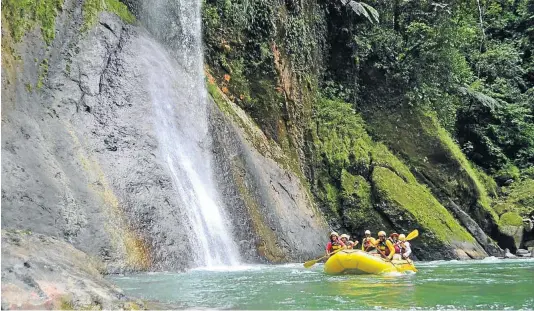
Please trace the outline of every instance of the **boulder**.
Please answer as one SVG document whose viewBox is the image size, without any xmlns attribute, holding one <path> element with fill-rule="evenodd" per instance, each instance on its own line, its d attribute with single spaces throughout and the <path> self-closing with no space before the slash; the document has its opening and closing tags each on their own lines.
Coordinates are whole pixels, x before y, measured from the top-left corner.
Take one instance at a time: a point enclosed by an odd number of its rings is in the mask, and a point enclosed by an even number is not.
<svg viewBox="0 0 534 311">
<path fill-rule="evenodd" d="M 519 248 L 521 243 L 523 239 L 524 232 L 523 221 L 521 217 L 517 213 L 513 212 L 509 212 L 502 214 L 499 220 L 499 238 L 498 240 L 499 246 L 509 248 L 513 253 Z"/>
<path fill-rule="evenodd" d="M 515 254 L 510 253 L 509 249 L 507 247 L 505 250 L 504 258 L 517 258 L 517 256 L 513 255 Z"/>
<path fill-rule="evenodd" d="M 516 252 L 517 255 L 529 254 L 529 251 L 525 249 L 518 249 Z"/>
<path fill-rule="evenodd" d="M 531 257 L 531 252 L 525 249 L 519 249 L 516 251 L 516 255 L 522 257 Z"/>
<path fill-rule="evenodd" d="M 33 233 L 28 230 L 2 230 L 2 267 L 2 289 L 1 306 L 2 310 L 9 309 L 99 309 L 146 308 L 143 302 L 133 301 L 125 296 L 122 291 L 103 278 L 101 274 L 104 264 L 94 257 L 86 254 L 61 239 L 40 234 Z"/>
</svg>

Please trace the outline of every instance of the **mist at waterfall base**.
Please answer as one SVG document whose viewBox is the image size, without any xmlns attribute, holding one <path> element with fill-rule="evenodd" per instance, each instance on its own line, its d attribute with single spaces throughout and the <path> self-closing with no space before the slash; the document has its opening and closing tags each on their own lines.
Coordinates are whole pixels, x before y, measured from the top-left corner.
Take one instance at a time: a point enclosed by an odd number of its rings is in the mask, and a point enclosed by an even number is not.
<svg viewBox="0 0 534 311">
<path fill-rule="evenodd" d="M 231 223 L 227 217 L 213 177 L 211 136 L 208 130 L 207 97 L 204 79 L 201 28 L 201 2 L 196 0 L 178 1 L 159 0 L 143 2 L 141 13 L 142 21 L 148 30 L 161 44 L 148 40 L 142 40 L 139 47 L 139 54 L 144 65 L 143 73 L 146 77 L 146 85 L 155 113 L 154 126 L 156 130 L 161 155 L 169 169 L 177 196 L 188 227 L 182 229 L 187 233 L 191 256 L 195 266 L 214 266 L 237 265 L 239 261 L 239 254 L 232 237 Z"/>
<path fill-rule="evenodd" d="M 430 309 L 434 310 L 453 309 L 467 309 L 490 310 L 515 309 L 534 310 L 534 297 L 531 292 L 534 287 L 534 260 L 505 260 L 493 258 L 487 258 L 483 260 L 461 261 L 441 261 L 417 263 L 418 273 L 377 276 L 378 275 L 358 275 L 328 276 L 322 272 L 323 267 L 319 264 L 310 269 L 305 269 L 301 264 L 244 266 L 226 269 L 198 269 L 183 273 L 154 273 L 124 276 L 115 276 L 111 279 L 129 295 L 167 303 L 174 308 L 258 309 Z"/>
</svg>

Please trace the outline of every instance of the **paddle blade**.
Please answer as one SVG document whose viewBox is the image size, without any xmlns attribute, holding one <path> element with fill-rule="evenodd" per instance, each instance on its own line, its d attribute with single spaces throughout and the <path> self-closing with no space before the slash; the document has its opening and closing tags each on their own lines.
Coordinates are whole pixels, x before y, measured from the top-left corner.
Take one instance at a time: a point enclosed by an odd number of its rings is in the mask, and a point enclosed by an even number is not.
<svg viewBox="0 0 534 311">
<path fill-rule="evenodd" d="M 418 237 L 419 233 L 417 229 L 414 230 L 409 234 L 408 235 L 406 238 L 406 240 L 411 240 L 417 237 Z"/>
<path fill-rule="evenodd" d="M 317 262 L 317 260 L 312 260 L 305 262 L 304 265 L 305 268 L 309 268 L 316 264 Z"/>
</svg>

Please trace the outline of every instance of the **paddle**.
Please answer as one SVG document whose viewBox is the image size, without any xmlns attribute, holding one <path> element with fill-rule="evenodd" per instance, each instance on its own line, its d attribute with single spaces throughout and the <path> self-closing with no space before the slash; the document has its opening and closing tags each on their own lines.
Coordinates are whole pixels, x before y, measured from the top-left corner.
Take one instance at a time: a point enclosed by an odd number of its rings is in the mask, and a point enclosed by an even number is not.
<svg viewBox="0 0 534 311">
<path fill-rule="evenodd" d="M 417 237 L 418 237 L 419 233 L 417 229 L 414 230 L 406 237 L 406 241 L 412 240 L 413 239 Z M 405 258 L 408 262 L 409 263 L 413 265 L 413 261 L 408 258 Z"/>
<path fill-rule="evenodd" d="M 413 239 L 417 237 L 418 237 L 419 233 L 417 229 L 414 230 L 407 235 L 409 236 L 406 236 L 406 240 L 408 241 Z"/>
<path fill-rule="evenodd" d="M 408 241 L 418 237 L 419 233 L 417 229 L 415 229 L 406 236 L 406 241 Z M 394 266 L 396 267 L 396 266 L 391 260 L 387 259 L 387 257 L 384 252 L 383 253 L 380 249 L 376 248 L 384 258 L 384 261 L 389 262 Z M 406 258 L 407 261 L 411 264 L 413 264 L 409 258 Z"/>
<path fill-rule="evenodd" d="M 329 255 L 325 255 L 319 258 L 313 260 L 307 261 L 304 263 L 304 267 L 307 268 L 309 268 L 316 264 L 317 262 L 321 260 L 342 250 L 346 248 L 342 248 L 333 252 Z"/>
</svg>

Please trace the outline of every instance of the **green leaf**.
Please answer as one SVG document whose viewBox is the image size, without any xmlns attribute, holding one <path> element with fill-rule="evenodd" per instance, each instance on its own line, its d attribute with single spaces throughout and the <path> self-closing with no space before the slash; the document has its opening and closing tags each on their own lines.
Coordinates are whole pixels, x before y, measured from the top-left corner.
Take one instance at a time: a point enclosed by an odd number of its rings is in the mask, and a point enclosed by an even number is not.
<svg viewBox="0 0 534 311">
<path fill-rule="evenodd" d="M 373 21 L 371 17 L 367 11 L 362 4 L 363 3 L 352 1 L 348 3 L 350 4 L 349 5 L 357 15 L 362 15 L 366 17 L 367 19 L 373 23 Z"/>
<path fill-rule="evenodd" d="M 473 88 L 465 87 L 459 87 L 458 89 L 461 94 L 464 95 L 468 96 L 469 98 L 482 105 L 493 110 L 500 105 L 499 101 L 495 99 L 494 98 L 472 89 Z"/>
<path fill-rule="evenodd" d="M 379 14 L 377 10 L 371 6 L 365 3 L 361 2 L 361 3 L 365 8 L 371 15 L 376 22 L 379 23 Z"/>
</svg>

